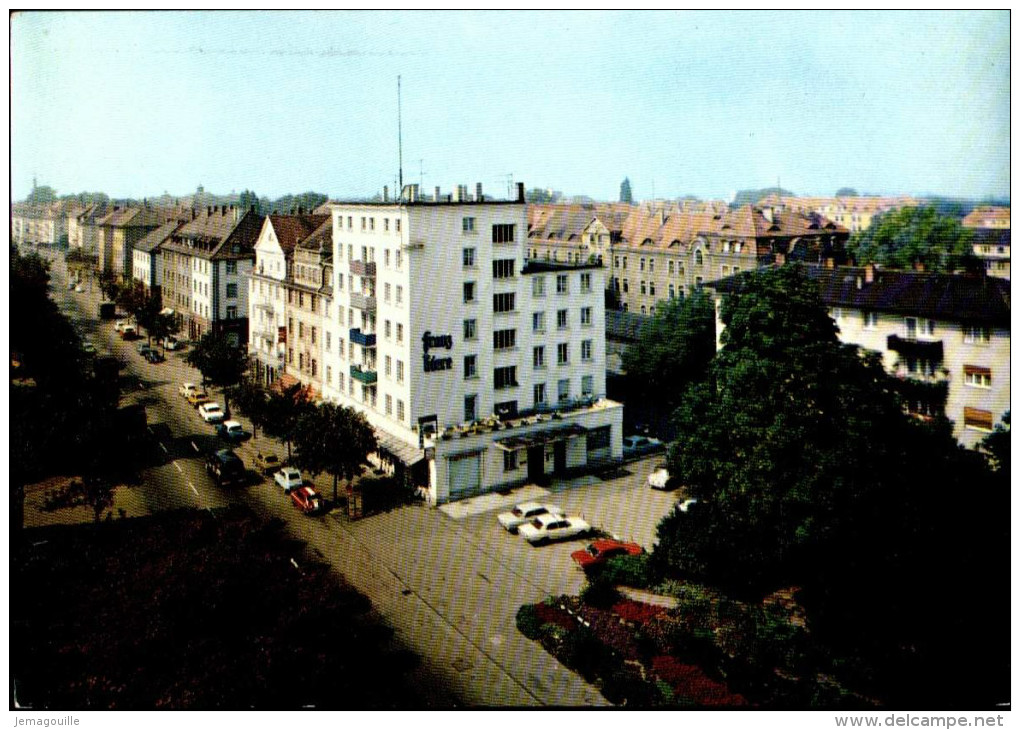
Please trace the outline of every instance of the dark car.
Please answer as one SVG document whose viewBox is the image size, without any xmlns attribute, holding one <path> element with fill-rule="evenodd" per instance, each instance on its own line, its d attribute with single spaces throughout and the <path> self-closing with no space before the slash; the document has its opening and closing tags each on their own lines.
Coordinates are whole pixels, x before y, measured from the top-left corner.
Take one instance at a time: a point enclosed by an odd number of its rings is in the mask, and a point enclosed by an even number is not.
<svg viewBox="0 0 1020 730">
<path fill-rule="evenodd" d="M 242 460 L 230 449 L 222 449 L 209 456 L 206 461 L 206 469 L 210 476 L 221 486 L 230 483 L 242 482 L 247 474 Z"/>
<path fill-rule="evenodd" d="M 155 364 L 164 362 L 165 360 L 164 356 L 154 349 L 148 349 L 143 354 L 143 358 L 149 362 Z"/>
</svg>

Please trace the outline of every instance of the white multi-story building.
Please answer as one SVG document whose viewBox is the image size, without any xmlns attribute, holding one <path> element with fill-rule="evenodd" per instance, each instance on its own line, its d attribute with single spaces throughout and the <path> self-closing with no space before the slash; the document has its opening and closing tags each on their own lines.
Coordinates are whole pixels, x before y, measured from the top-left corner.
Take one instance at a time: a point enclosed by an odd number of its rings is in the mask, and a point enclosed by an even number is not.
<svg viewBox="0 0 1020 730">
<path fill-rule="evenodd" d="M 324 362 L 332 376 L 323 387 L 323 396 L 360 409 L 376 430 L 384 460 L 411 468 L 411 478 L 426 490 L 434 504 L 506 486 L 542 480 L 620 458 L 622 454 L 622 406 L 605 398 L 604 272 L 600 264 L 539 262 L 526 260 L 527 217 L 522 185 L 515 201 L 497 201 L 484 198 L 479 187 L 472 201 L 461 186 L 457 195 L 421 200 L 414 185 L 400 202 L 332 203 L 334 279 Z"/>
</svg>

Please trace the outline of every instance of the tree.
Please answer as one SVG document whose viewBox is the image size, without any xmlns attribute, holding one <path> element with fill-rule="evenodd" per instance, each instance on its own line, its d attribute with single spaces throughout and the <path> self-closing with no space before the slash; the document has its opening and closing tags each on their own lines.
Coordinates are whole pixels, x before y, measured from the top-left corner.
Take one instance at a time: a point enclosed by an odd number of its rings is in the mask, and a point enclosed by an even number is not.
<svg viewBox="0 0 1020 730">
<path fill-rule="evenodd" d="M 848 244 L 848 250 L 858 264 L 876 263 L 893 268 L 909 269 L 920 263 L 927 272 L 951 272 L 966 268 L 980 268 L 981 264 L 973 252 L 974 232 L 962 226 L 959 219 L 939 214 L 933 206 L 920 207 L 907 207 L 885 213 L 876 217 L 869 228 L 853 235 Z"/>
<path fill-rule="evenodd" d="M 526 193 L 525 198 L 528 203 L 538 204 L 549 203 L 553 203 L 557 201 L 560 196 L 555 192 L 550 190 L 539 188 L 531 188 Z"/>
<path fill-rule="evenodd" d="M 625 178 L 621 184 L 620 189 L 620 202 L 629 204 L 633 203 L 633 199 L 631 185 L 629 178 Z"/>
<path fill-rule="evenodd" d="M 260 201 L 256 193 L 253 191 L 245 189 L 240 195 L 238 204 L 241 211 L 246 211 L 254 207 L 255 213 L 261 213 Z"/>
<path fill-rule="evenodd" d="M 112 271 L 103 269 L 99 275 L 99 286 L 105 298 L 110 301 L 115 301 L 120 291 L 120 287 L 117 281 L 116 276 Z"/>
<path fill-rule="evenodd" d="M 342 478 L 348 481 L 359 475 L 369 453 L 376 449 L 376 441 L 374 433 L 363 414 L 353 409 L 330 403 L 325 403 L 304 413 L 296 423 L 294 463 L 313 474 L 325 472 L 333 476 L 333 500 L 335 505 L 338 498 L 338 480 Z"/>
<path fill-rule="evenodd" d="M 296 383 L 281 390 L 271 392 L 268 400 L 266 418 L 263 424 L 263 429 L 268 435 L 286 442 L 288 454 L 288 461 L 292 455 L 292 443 L 295 437 L 299 421 L 313 406 L 308 400 L 306 391 L 300 383 Z"/>
<path fill-rule="evenodd" d="M 1006 411 L 1003 415 L 1000 423 L 996 425 L 994 431 L 983 439 L 981 445 L 984 451 L 989 455 L 993 472 L 1003 486 L 1008 488 L 1011 473 L 1010 442 L 1010 411 Z"/>
<path fill-rule="evenodd" d="M 627 349 L 623 357 L 623 366 L 629 380 L 637 386 L 635 392 L 645 399 L 656 399 L 668 406 L 676 406 L 688 384 L 703 378 L 708 364 L 715 354 L 715 311 L 712 299 L 703 291 L 698 291 L 688 298 L 667 300 L 657 307 L 656 313 L 641 329 L 638 340 Z"/>
<path fill-rule="evenodd" d="M 849 187 L 842 187 L 835 192 L 835 197 L 858 197 L 859 195 L 856 189 Z"/>
<path fill-rule="evenodd" d="M 257 430 L 266 426 L 270 419 L 270 394 L 263 388 L 245 377 L 232 391 L 232 398 L 239 411 L 251 421 L 253 429 L 253 437 L 257 438 Z"/>
<path fill-rule="evenodd" d="M 119 307 L 129 314 L 142 324 L 138 317 L 139 313 L 145 308 L 147 297 L 144 288 L 140 282 L 133 281 L 126 283 L 118 288 L 114 298 Z"/>
<path fill-rule="evenodd" d="M 103 513 L 113 505 L 114 493 L 114 485 L 108 478 L 93 474 L 73 481 L 63 487 L 56 490 L 45 502 L 45 507 L 50 510 L 80 506 L 85 506 L 92 510 L 95 524 L 99 523 Z"/>
<path fill-rule="evenodd" d="M 58 200 L 56 192 L 52 187 L 44 185 L 42 186 L 34 186 L 32 191 L 26 198 L 26 202 L 32 204 L 47 204 L 55 202 Z"/>
<path fill-rule="evenodd" d="M 224 397 L 224 409 L 229 414 L 229 388 L 240 381 L 247 368 L 247 356 L 243 349 L 230 344 L 222 333 L 208 333 L 191 349 L 186 358 L 186 362 L 201 371 L 204 380 L 222 389 Z"/>
</svg>

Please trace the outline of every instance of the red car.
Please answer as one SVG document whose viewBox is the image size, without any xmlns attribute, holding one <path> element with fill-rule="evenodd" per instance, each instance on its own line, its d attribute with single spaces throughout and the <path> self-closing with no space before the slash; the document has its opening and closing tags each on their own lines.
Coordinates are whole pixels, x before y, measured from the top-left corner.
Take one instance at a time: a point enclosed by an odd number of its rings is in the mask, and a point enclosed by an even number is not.
<svg viewBox="0 0 1020 730">
<path fill-rule="evenodd" d="M 307 514 L 317 513 L 321 507 L 321 501 L 319 496 L 312 487 L 303 486 L 294 489 L 290 492 L 290 496 L 295 505 L 303 512 Z"/>
<path fill-rule="evenodd" d="M 581 568 L 586 570 L 599 566 L 603 566 L 610 558 L 622 555 L 638 555 L 644 552 L 643 548 L 635 543 L 626 543 L 610 539 L 596 539 L 587 548 L 571 553 L 571 557 Z"/>
</svg>

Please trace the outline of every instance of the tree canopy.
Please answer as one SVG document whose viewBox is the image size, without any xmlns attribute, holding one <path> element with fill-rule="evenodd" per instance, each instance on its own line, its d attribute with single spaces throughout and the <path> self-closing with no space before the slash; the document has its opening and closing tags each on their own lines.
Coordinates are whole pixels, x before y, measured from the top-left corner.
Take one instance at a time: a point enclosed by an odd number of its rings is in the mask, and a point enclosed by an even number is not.
<svg viewBox="0 0 1020 730">
<path fill-rule="evenodd" d="M 853 235 L 848 244 L 848 251 L 858 264 L 876 263 L 892 268 L 909 269 L 920 263 L 927 272 L 950 272 L 981 266 L 973 251 L 974 232 L 963 226 L 958 218 L 940 214 L 933 206 L 905 207 L 879 215 L 872 222 L 869 228 Z"/>
<path fill-rule="evenodd" d="M 336 503 L 338 479 L 350 480 L 359 474 L 368 454 L 376 448 L 375 434 L 362 413 L 350 408 L 330 403 L 324 403 L 315 408 L 307 410 L 298 420 L 296 426 L 294 463 L 313 474 L 325 472 L 333 476 L 333 498 Z"/>
<path fill-rule="evenodd" d="M 625 178 L 620 185 L 620 202 L 625 203 L 633 203 L 633 198 L 631 184 L 629 178 Z"/>
<path fill-rule="evenodd" d="M 842 187 L 836 191 L 835 196 L 838 197 L 858 197 L 858 193 L 856 189 L 849 187 Z"/>
<path fill-rule="evenodd" d="M 274 390 L 270 392 L 263 424 L 263 429 L 268 435 L 282 440 L 286 443 L 288 451 L 288 459 L 291 458 L 292 444 L 296 436 L 298 424 L 302 417 L 315 407 L 308 400 L 304 386 L 299 383 L 295 383 L 280 390 Z"/>
<path fill-rule="evenodd" d="M 191 349 L 186 358 L 187 363 L 201 371 L 204 379 L 223 390 L 225 402 L 223 407 L 229 412 L 227 400 L 229 388 L 239 383 L 248 366 L 247 357 L 243 349 L 230 344 L 224 335 L 219 333 L 208 333 Z"/>
</svg>

